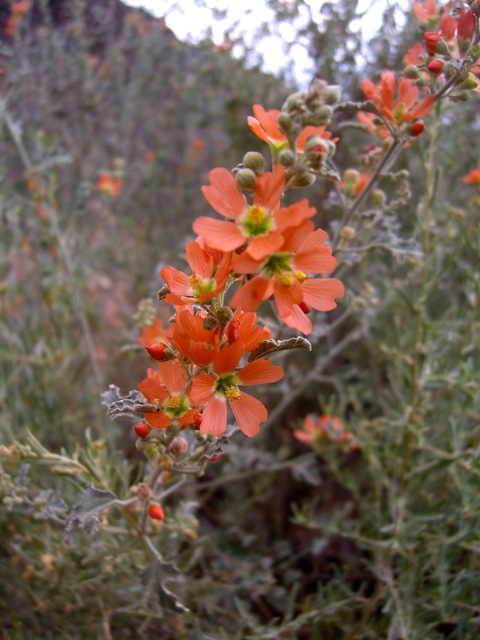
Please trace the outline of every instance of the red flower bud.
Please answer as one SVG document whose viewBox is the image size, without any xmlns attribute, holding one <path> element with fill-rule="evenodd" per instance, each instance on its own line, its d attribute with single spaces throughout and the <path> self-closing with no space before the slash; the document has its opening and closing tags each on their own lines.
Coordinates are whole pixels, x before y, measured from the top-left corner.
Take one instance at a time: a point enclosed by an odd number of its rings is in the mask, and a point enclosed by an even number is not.
<svg viewBox="0 0 480 640">
<path fill-rule="evenodd" d="M 309 306 L 306 302 L 302 301 L 299 305 L 300 309 L 304 312 L 303 313 L 307 314 L 311 312 L 311 308 Z"/>
<path fill-rule="evenodd" d="M 210 463 L 211 462 L 215 461 L 221 458 L 223 454 L 220 454 L 216 455 L 209 459 Z"/>
<path fill-rule="evenodd" d="M 202 423 L 203 418 L 202 415 L 198 415 L 195 420 L 194 422 L 195 428 L 196 430 L 200 430 L 200 427 Z"/>
<path fill-rule="evenodd" d="M 437 32 L 426 32 L 424 35 L 424 43 L 427 51 L 429 55 L 434 55 L 436 51 L 437 45 L 442 39 L 442 36 Z"/>
<path fill-rule="evenodd" d="M 148 512 L 149 516 L 153 519 L 158 520 L 162 520 L 166 517 L 164 511 L 160 505 L 156 504 L 153 504 L 149 507 Z"/>
<path fill-rule="evenodd" d="M 442 61 L 435 59 L 430 62 L 427 66 L 428 71 L 433 74 L 439 74 L 442 70 L 444 65 Z"/>
<path fill-rule="evenodd" d="M 166 360 L 165 354 L 165 350 L 169 347 L 162 343 L 153 343 L 145 347 L 145 348 L 151 357 L 158 361 Z"/>
<path fill-rule="evenodd" d="M 420 135 L 424 130 L 425 129 L 425 125 L 424 124 L 420 122 L 416 122 L 416 123 L 411 124 L 409 128 L 410 129 L 409 134 L 410 132 L 410 135 L 415 137 Z"/>
<path fill-rule="evenodd" d="M 470 41 L 472 38 L 474 33 L 476 20 L 475 16 L 472 10 L 465 11 L 465 10 L 462 6 L 460 13 L 458 21 L 457 32 L 457 38 L 464 41 Z"/>
<path fill-rule="evenodd" d="M 146 423 L 142 423 L 135 426 L 134 429 L 138 437 L 145 439 L 151 431 L 151 427 L 147 424 Z"/>
</svg>

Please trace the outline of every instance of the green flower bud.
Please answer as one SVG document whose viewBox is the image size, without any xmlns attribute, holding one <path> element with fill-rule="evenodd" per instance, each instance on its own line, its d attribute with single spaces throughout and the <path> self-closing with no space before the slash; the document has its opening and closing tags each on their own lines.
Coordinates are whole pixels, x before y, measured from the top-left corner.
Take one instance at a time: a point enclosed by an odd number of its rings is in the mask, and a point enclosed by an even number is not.
<svg viewBox="0 0 480 640">
<path fill-rule="evenodd" d="M 292 126 L 292 118 L 288 113 L 282 112 L 277 116 L 277 123 L 280 131 L 288 136 Z"/>
<path fill-rule="evenodd" d="M 294 111 L 301 109 L 305 104 L 305 92 L 297 92 L 290 95 L 285 102 L 281 110 L 288 113 Z"/>
<path fill-rule="evenodd" d="M 278 162 L 284 166 L 288 167 L 293 165 L 295 162 L 295 156 L 293 152 L 289 149 L 282 149 L 279 153 L 277 157 Z"/>
<path fill-rule="evenodd" d="M 340 237 L 347 242 L 347 241 L 351 240 L 355 236 L 356 232 L 354 228 L 350 226 L 346 226 L 344 227 L 343 227 L 340 233 Z"/>
<path fill-rule="evenodd" d="M 338 85 L 328 85 L 327 90 L 325 96 L 325 102 L 329 105 L 334 104 L 340 101 L 342 94 L 342 88 Z"/>
<path fill-rule="evenodd" d="M 172 422 L 171 424 L 167 426 L 165 430 L 167 435 L 167 436 L 171 437 L 172 436 L 176 436 L 180 433 L 181 429 L 179 425 L 175 422 Z"/>
<path fill-rule="evenodd" d="M 301 175 L 297 175 L 289 184 L 291 188 L 295 188 L 308 187 L 312 185 L 316 180 L 316 176 L 310 173 L 308 173 Z"/>
<path fill-rule="evenodd" d="M 255 173 L 250 169 L 243 168 L 239 170 L 235 175 L 235 180 L 238 186 L 243 189 L 250 190 L 254 190 L 257 185 L 257 179 Z"/>
<path fill-rule="evenodd" d="M 243 162 L 244 168 L 252 170 L 257 176 L 261 174 L 264 170 L 265 164 L 265 160 L 262 154 L 258 152 L 249 152 L 244 155 L 242 163 Z"/>
<path fill-rule="evenodd" d="M 416 79 L 420 78 L 420 73 L 417 67 L 413 65 L 408 65 L 404 70 L 404 74 L 406 78 L 411 79 Z"/>
</svg>

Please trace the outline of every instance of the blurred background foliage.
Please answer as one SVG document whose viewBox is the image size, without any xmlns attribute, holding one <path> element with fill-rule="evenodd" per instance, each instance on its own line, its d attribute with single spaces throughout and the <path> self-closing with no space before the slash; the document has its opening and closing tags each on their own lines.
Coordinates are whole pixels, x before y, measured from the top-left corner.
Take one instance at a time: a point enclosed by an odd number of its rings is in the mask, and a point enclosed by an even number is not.
<svg viewBox="0 0 480 640">
<path fill-rule="evenodd" d="M 205 476 L 184 486 L 184 502 L 171 498 L 160 542 L 162 553 L 183 571 L 174 591 L 192 613 L 169 612 L 169 603 L 150 601 L 139 576 L 145 560 L 122 540 L 121 515 L 112 513 L 101 535 L 76 534 L 74 547 L 65 546 L 61 529 L 44 511 L 54 488 L 70 508 L 83 488 L 75 476 L 52 474 L 50 465 L 21 466 L 15 454 L 2 456 L 0 487 L 7 499 L 0 508 L 0 628 L 4 638 L 163 638 L 344 640 L 475 639 L 479 632 L 479 501 L 479 273 L 478 196 L 459 179 L 479 164 L 477 99 L 456 105 L 448 104 L 391 170 L 410 172 L 382 179 L 383 194 L 358 217 L 355 243 L 339 247 L 337 273 L 348 291 L 334 314 L 317 314 L 313 355 L 295 354 L 281 360 L 289 375 L 263 398 L 270 408 L 270 420 L 256 439 L 235 438 L 223 459 L 210 465 Z M 161 20 L 112 0 L 35 0 L 24 14 L 0 1 L 1 48 L 0 101 L 0 432 L 4 445 L 25 438 L 27 429 L 54 454 L 86 446 L 121 498 L 141 474 L 143 463 L 130 428 L 109 422 L 98 396 L 112 382 L 125 392 L 136 387 L 151 362 L 136 342 L 139 332 L 133 318 L 140 300 L 155 296 L 162 283 L 158 273 L 166 263 L 183 268 L 182 253 L 194 219 L 210 210 L 199 189 L 214 166 L 234 167 L 248 150 L 264 150 L 245 124 L 253 103 L 276 109 L 296 86 L 248 64 L 249 51 L 233 59 L 229 40 L 221 47 L 206 40 L 194 46 L 180 42 Z M 406 50 L 421 38 L 418 23 L 408 11 L 401 22 L 395 2 L 387 3 L 380 32 L 368 43 L 360 37 L 357 1 L 315 3 L 269 0 L 277 21 L 257 27 L 257 39 L 304 15 L 295 40 L 307 49 L 315 75 L 342 87 L 345 99 L 361 100 L 360 82 L 367 77 L 375 81 L 383 70 L 401 71 Z M 355 450 L 318 441 L 311 452 L 291 435 L 308 413 L 337 415 L 354 434 Z M 368 171 L 369 134 L 352 125 L 352 114 L 339 113 L 330 128 L 340 140 L 335 161 L 341 171 L 351 167 Z M 332 183 L 321 179 L 305 195 L 318 210 L 317 222 L 332 235 L 342 212 Z M 166 323 L 172 308 L 158 304 L 158 316 Z"/>
</svg>

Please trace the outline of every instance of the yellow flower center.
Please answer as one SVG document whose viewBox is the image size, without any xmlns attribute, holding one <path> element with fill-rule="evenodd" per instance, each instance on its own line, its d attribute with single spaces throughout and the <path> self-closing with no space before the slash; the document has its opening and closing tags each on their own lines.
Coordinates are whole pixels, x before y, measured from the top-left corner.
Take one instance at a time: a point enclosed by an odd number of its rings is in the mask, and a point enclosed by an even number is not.
<svg viewBox="0 0 480 640">
<path fill-rule="evenodd" d="M 179 407 L 181 403 L 181 397 L 172 396 L 167 399 L 166 404 L 166 408 L 169 409 L 175 409 Z"/>
<path fill-rule="evenodd" d="M 267 209 L 256 205 L 252 205 L 241 215 L 240 224 L 245 234 L 253 238 L 267 235 L 269 231 L 273 229 L 275 226 L 274 220 Z"/>
<path fill-rule="evenodd" d="M 301 271 L 297 270 L 296 269 L 293 273 L 294 278 L 301 284 L 302 284 L 306 281 L 307 277 L 305 273 Z"/>
<path fill-rule="evenodd" d="M 232 385 L 225 388 L 225 396 L 229 401 L 233 401 L 237 400 L 240 396 L 240 392 L 239 388 L 236 385 Z"/>
<path fill-rule="evenodd" d="M 278 284 L 282 287 L 285 288 L 290 286 L 294 284 L 295 278 L 292 272 L 288 273 L 282 273 L 277 279 Z"/>
</svg>

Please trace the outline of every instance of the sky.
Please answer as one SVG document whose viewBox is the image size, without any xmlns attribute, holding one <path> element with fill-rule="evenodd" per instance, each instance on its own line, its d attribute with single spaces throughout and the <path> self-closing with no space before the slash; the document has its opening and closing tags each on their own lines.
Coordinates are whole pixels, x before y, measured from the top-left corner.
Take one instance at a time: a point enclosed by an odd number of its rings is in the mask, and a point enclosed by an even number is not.
<svg viewBox="0 0 480 640">
<path fill-rule="evenodd" d="M 218 44 L 223 43 L 225 31 L 233 26 L 237 32 L 244 32 L 248 45 L 248 31 L 252 32 L 252 22 L 256 26 L 265 21 L 272 22 L 273 13 L 263 0 L 206 0 L 201 2 L 211 8 L 197 6 L 201 3 L 193 0 L 125 0 L 128 5 L 144 8 L 157 17 L 165 16 L 167 25 L 181 41 L 197 42 L 210 30 L 213 41 Z M 256 46 L 256 50 L 263 59 L 262 67 L 265 71 L 274 73 L 290 66 L 290 72 L 301 87 L 305 88 L 311 81 L 310 63 L 306 50 L 300 44 L 293 44 L 287 54 L 284 49 L 284 42 L 294 43 L 296 31 L 294 25 L 282 24 L 278 35 L 266 37 Z M 359 9 L 366 12 L 360 26 L 366 39 L 373 37 L 380 26 L 383 12 L 389 0 L 359 0 Z M 306 0 L 312 6 L 318 6 L 319 0 Z M 219 19 L 212 19 L 212 10 L 216 13 Z M 403 0 L 407 7 L 410 0 Z M 234 49 L 233 54 L 240 53 Z M 288 6 L 289 0 L 284 1 Z"/>
</svg>

